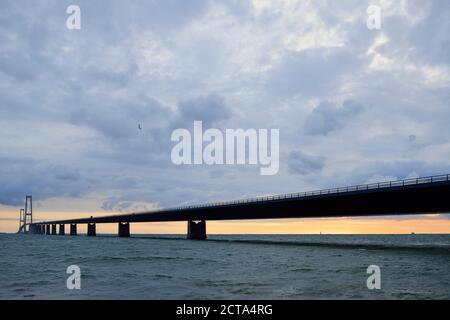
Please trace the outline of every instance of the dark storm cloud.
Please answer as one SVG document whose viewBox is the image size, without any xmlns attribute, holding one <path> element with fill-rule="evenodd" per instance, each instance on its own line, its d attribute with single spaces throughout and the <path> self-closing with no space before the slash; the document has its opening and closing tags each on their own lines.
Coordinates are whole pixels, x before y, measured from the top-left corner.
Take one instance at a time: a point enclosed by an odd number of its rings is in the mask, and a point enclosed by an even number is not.
<svg viewBox="0 0 450 320">
<path fill-rule="evenodd" d="M 39 161 L 24 157 L 18 158 L 0 157 L 0 176 L 4 182 L 0 186 L 0 203 L 7 205 L 22 205 L 25 195 L 32 195 L 39 199 L 45 199 L 51 197 L 69 196 L 74 197 L 81 196 L 88 188 L 89 180 L 83 178 L 77 168 L 53 164 L 49 162 Z"/>
</svg>

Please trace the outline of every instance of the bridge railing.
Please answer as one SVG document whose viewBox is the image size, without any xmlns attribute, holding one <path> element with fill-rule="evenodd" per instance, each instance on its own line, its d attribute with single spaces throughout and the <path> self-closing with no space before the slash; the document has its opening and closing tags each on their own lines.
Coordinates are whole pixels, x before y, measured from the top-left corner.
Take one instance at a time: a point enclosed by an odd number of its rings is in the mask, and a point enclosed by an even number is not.
<svg viewBox="0 0 450 320">
<path fill-rule="evenodd" d="M 261 197 L 227 201 L 216 202 L 197 205 L 182 206 L 174 208 L 164 209 L 160 209 L 153 211 L 155 212 L 171 210 L 172 211 L 179 211 L 189 209 L 196 209 L 214 207 L 229 205 L 236 205 L 248 203 L 253 203 L 276 200 L 295 199 L 308 197 L 343 193 L 379 189 L 384 189 L 430 183 L 433 183 L 450 181 L 450 174 L 446 175 L 442 175 L 418 178 L 400 180 L 376 183 L 365 184 L 345 187 L 325 189 L 321 190 L 285 194 Z M 35 223 L 42 223 L 46 222 L 42 220 L 40 221 L 35 221 Z"/>
<path fill-rule="evenodd" d="M 416 185 L 430 183 L 450 181 L 450 174 L 445 175 L 441 175 L 417 178 L 414 178 L 384 182 L 357 185 L 337 188 L 333 188 L 311 191 L 297 193 L 293 193 L 277 195 L 244 199 L 227 201 L 209 203 L 197 205 L 193 205 L 177 207 L 171 210 L 181 210 L 203 208 L 214 207 L 228 205 L 234 205 L 267 201 L 276 200 L 294 199 L 315 196 L 334 194 L 359 191 L 381 189 Z"/>
</svg>

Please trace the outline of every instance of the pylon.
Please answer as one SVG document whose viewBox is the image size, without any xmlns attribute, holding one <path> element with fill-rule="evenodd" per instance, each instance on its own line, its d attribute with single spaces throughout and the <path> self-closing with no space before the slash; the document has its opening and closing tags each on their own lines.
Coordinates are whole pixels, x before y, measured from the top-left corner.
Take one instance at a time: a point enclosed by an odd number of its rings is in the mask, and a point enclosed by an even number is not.
<svg viewBox="0 0 450 320">
<path fill-rule="evenodd" d="M 18 233 L 23 232 L 24 224 L 24 219 L 25 213 L 24 215 L 25 210 L 24 209 L 20 209 L 20 216 L 19 225 L 19 229 Z"/>
<path fill-rule="evenodd" d="M 25 207 L 25 209 L 20 209 L 20 221 L 19 232 L 27 233 L 29 230 L 29 225 L 33 223 L 32 210 L 32 196 L 26 196 Z M 29 215 L 29 222 L 27 222 L 27 218 Z M 28 229 L 27 231 L 27 227 L 28 225 Z"/>
</svg>

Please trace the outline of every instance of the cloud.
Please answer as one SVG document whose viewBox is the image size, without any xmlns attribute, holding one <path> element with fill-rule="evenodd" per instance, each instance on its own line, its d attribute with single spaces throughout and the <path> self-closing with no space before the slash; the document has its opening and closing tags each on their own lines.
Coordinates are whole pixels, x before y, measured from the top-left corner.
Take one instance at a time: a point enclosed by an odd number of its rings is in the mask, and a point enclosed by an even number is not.
<svg viewBox="0 0 450 320">
<path fill-rule="evenodd" d="M 289 163 L 289 171 L 295 174 L 305 175 L 313 173 L 318 173 L 324 168 L 325 164 L 325 158 L 320 156 L 311 156 L 299 151 L 292 151 L 289 155 L 288 163 Z"/>
<path fill-rule="evenodd" d="M 224 98 L 216 94 L 207 94 L 209 95 L 201 96 L 197 97 L 186 100 L 181 101 L 178 105 L 178 110 L 183 122 L 190 122 L 190 126 L 194 120 L 198 120 L 202 121 L 208 125 L 213 125 L 224 120 L 228 119 L 232 116 L 232 112 L 229 107 L 225 103 Z"/>
<path fill-rule="evenodd" d="M 346 75 L 353 72 L 358 67 L 360 63 L 357 57 L 348 50 L 337 48 L 334 52 L 323 48 L 315 48 L 297 52 L 291 52 L 285 55 L 279 64 L 272 69 L 269 74 L 268 89 L 272 91 L 272 94 L 284 96 L 299 95 L 306 97 L 310 97 L 335 92 L 337 84 Z"/>
<path fill-rule="evenodd" d="M 354 184 L 390 177 L 402 178 L 414 173 L 421 175 L 442 173 L 450 170 L 450 130 L 448 125 L 450 96 L 450 73 L 448 19 L 450 13 L 448 1 L 439 0 L 423 4 L 416 1 L 383 1 L 383 26 L 381 31 L 368 31 L 365 25 L 367 4 L 357 1 L 337 2 L 279 1 L 197 1 L 190 3 L 181 0 L 136 2 L 112 1 L 78 1 L 82 11 L 82 30 L 68 31 L 65 26 L 67 2 L 53 0 L 37 3 L 21 0 L 0 4 L 0 204 L 21 205 L 25 194 L 30 193 L 37 199 L 72 197 L 79 199 L 92 195 L 101 199 L 93 209 L 131 210 L 155 204 L 161 207 Z M 194 120 L 202 120 L 208 128 L 280 128 L 281 171 L 274 177 L 261 177 L 255 167 L 220 166 L 174 166 L 170 159 L 172 129 L 191 128 Z"/>
<path fill-rule="evenodd" d="M 306 133 L 314 135 L 318 134 L 325 135 L 333 131 L 338 130 L 345 126 L 346 123 L 353 120 L 353 118 L 364 110 L 362 106 L 352 101 L 345 101 L 341 107 L 329 102 L 322 102 L 316 107 L 315 107 L 310 115 L 306 120 L 305 125 L 305 129 Z"/>
<path fill-rule="evenodd" d="M 395 37 L 395 41 L 402 41 L 412 43 L 418 43 L 422 44 L 413 47 L 414 54 L 423 62 L 430 64 L 448 64 L 450 60 L 448 53 L 450 49 L 450 40 L 444 31 L 450 27 L 450 23 L 448 17 L 450 10 L 450 3 L 443 0 L 432 1 L 424 3 L 417 1 L 408 1 L 407 6 L 407 12 L 412 18 L 416 17 L 416 24 L 403 26 L 407 36 L 403 38 L 400 33 L 388 32 Z M 421 15 L 417 11 L 419 5 L 423 10 Z"/>
<path fill-rule="evenodd" d="M 6 205 L 22 205 L 26 195 L 32 195 L 37 199 L 45 199 L 53 197 L 62 196 L 78 197 L 83 195 L 87 190 L 90 182 L 86 177 L 82 177 L 77 168 L 54 164 L 43 161 L 37 161 L 26 157 L 20 158 L 0 157 L 0 175 L 3 181 L 8 181 L 0 185 L 0 203 Z"/>
<path fill-rule="evenodd" d="M 82 106 L 71 112 L 69 119 L 70 122 L 76 125 L 82 125 L 90 127 L 96 130 L 111 139 L 124 139 L 136 136 L 138 124 L 141 124 L 143 129 L 157 132 L 151 132 L 152 133 L 159 134 L 158 130 L 164 129 L 172 115 L 171 110 L 154 99 L 142 97 L 142 99 L 129 100 L 114 99 L 104 96 L 98 96 L 94 97 L 88 97 Z"/>
<path fill-rule="evenodd" d="M 132 201 L 122 200 L 119 198 L 109 198 L 103 202 L 101 208 L 106 211 L 111 211 L 125 213 L 132 213 L 149 211 L 158 209 L 159 208 L 157 204 Z"/>
<path fill-rule="evenodd" d="M 3 53 L 0 57 L 0 70 L 4 73 L 11 77 L 20 82 L 31 81 L 35 79 L 36 75 L 36 70 L 33 70 L 34 66 L 30 63 L 31 61 L 27 59 L 23 56 L 16 56 L 18 55 L 13 56 L 6 54 L 8 53 Z"/>
</svg>

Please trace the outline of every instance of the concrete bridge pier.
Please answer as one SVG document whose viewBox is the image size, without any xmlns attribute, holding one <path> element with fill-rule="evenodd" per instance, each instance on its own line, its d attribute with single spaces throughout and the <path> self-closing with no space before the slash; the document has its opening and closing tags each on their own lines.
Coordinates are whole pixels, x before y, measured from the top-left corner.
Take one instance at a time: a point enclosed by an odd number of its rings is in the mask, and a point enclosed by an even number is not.
<svg viewBox="0 0 450 320">
<path fill-rule="evenodd" d="M 59 227 L 59 235 L 65 235 L 65 226 L 64 224 L 60 224 Z"/>
<path fill-rule="evenodd" d="M 48 235 L 52 234 L 51 233 L 50 229 L 50 225 L 45 225 L 46 233 Z"/>
<path fill-rule="evenodd" d="M 52 224 L 52 228 L 51 233 L 53 235 L 57 235 L 57 231 L 56 224 Z"/>
<path fill-rule="evenodd" d="M 96 236 L 96 224 L 94 223 L 88 223 L 87 228 L 87 236 Z"/>
<path fill-rule="evenodd" d="M 118 236 L 121 237 L 130 237 L 130 226 L 129 222 L 119 222 L 118 225 Z"/>
<path fill-rule="evenodd" d="M 39 234 L 40 232 L 39 225 L 38 225 L 32 224 L 34 225 L 30 225 L 31 230 L 33 234 Z"/>
<path fill-rule="evenodd" d="M 40 234 L 44 234 L 45 233 L 44 230 L 45 230 L 43 225 L 39 225 L 38 228 L 38 233 Z"/>
<path fill-rule="evenodd" d="M 35 234 L 37 233 L 37 229 L 36 225 L 32 224 L 30 224 L 29 227 L 29 233 L 31 234 Z"/>
<path fill-rule="evenodd" d="M 75 224 L 70 224 L 70 235 L 72 236 L 76 236 L 77 234 L 77 225 Z"/>
<path fill-rule="evenodd" d="M 205 220 L 198 221 L 190 220 L 189 219 L 188 224 L 187 238 L 193 240 L 204 240 L 207 238 L 206 231 L 206 224 Z"/>
</svg>

